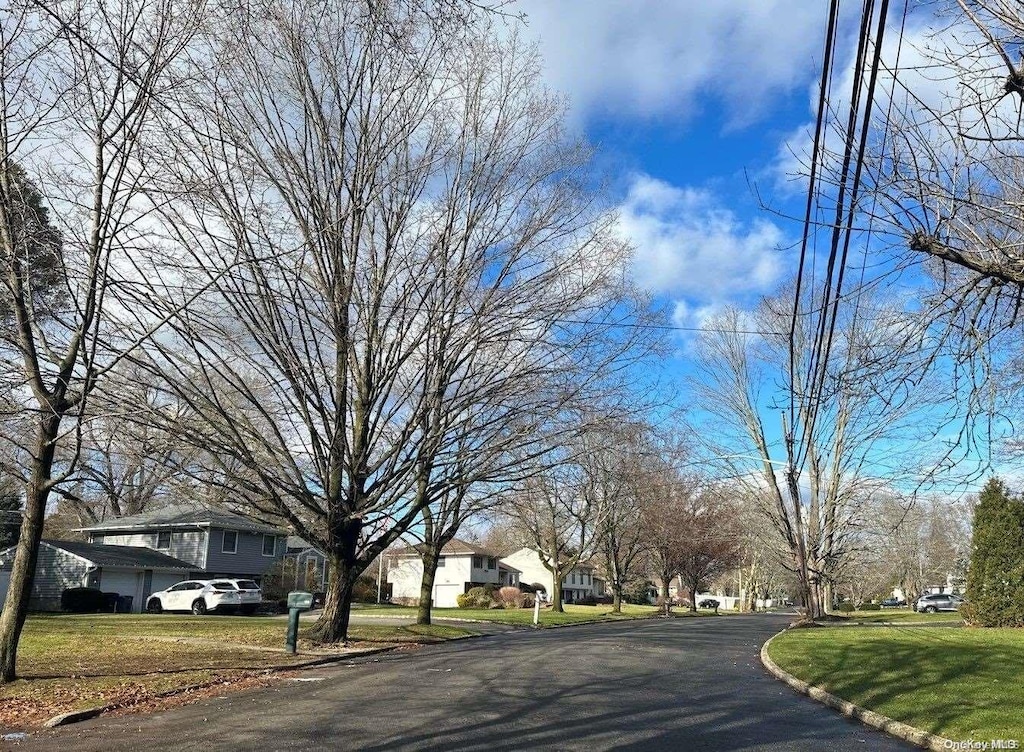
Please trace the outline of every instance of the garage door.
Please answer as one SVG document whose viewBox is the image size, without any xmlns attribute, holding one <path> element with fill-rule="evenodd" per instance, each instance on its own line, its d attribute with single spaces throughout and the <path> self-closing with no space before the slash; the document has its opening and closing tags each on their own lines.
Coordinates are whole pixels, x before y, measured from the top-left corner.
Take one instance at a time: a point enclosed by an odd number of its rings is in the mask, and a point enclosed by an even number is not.
<svg viewBox="0 0 1024 752">
<path fill-rule="evenodd" d="M 122 570 L 103 568 L 101 574 L 99 587 L 104 592 L 115 592 L 123 596 L 133 596 L 132 612 L 139 612 L 141 608 L 142 592 L 142 583 L 143 573 L 135 570 Z"/>
<path fill-rule="evenodd" d="M 452 608 L 457 607 L 457 596 L 463 592 L 464 587 L 454 584 L 446 584 L 444 585 L 435 585 L 434 590 L 434 606 L 444 608 Z"/>
</svg>

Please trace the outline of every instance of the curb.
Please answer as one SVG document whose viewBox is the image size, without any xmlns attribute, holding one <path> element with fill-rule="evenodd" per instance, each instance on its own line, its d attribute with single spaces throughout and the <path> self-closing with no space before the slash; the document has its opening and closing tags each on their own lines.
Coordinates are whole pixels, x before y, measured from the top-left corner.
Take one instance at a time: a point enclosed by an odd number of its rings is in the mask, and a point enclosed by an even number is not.
<svg viewBox="0 0 1024 752">
<path fill-rule="evenodd" d="M 772 641 L 787 630 L 782 631 L 763 644 L 760 651 L 760 659 L 765 668 L 776 678 L 787 684 L 795 690 L 839 712 L 846 717 L 857 720 L 868 726 L 923 748 L 938 752 L 951 749 L 952 741 L 893 719 L 849 702 L 827 692 L 821 688 L 799 679 L 780 668 L 769 656 L 768 649 Z"/>
</svg>

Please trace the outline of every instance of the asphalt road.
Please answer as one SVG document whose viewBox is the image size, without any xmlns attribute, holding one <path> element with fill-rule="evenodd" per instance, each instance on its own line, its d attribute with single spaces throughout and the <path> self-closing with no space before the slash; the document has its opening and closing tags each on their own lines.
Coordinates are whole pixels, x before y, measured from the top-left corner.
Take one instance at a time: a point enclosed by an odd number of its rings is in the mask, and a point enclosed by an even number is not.
<svg viewBox="0 0 1024 752">
<path fill-rule="evenodd" d="M 541 750 L 746 750 L 792 752 L 907 750 L 911 747 L 844 718 L 789 689 L 768 675 L 758 660 L 759 645 L 792 618 L 776 614 L 693 619 L 649 620 L 500 634 L 407 652 L 382 655 L 303 674 L 308 681 L 291 682 L 150 715 L 102 718 L 33 737 L 17 750 L 261 750 Z"/>
</svg>

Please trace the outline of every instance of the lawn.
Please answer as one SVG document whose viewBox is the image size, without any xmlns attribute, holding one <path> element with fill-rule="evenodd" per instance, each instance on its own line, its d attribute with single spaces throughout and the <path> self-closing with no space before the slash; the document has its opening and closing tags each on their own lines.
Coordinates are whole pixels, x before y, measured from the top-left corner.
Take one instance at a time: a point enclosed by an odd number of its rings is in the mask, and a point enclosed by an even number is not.
<svg viewBox="0 0 1024 752">
<path fill-rule="evenodd" d="M 878 611 L 856 611 L 847 615 L 852 619 L 861 623 L 884 623 L 889 622 L 898 623 L 907 621 L 927 623 L 943 623 L 958 624 L 962 623 L 962 616 L 957 612 L 918 613 L 908 609 L 886 609 Z"/>
<path fill-rule="evenodd" d="M 781 668 L 846 700 L 946 738 L 956 740 L 1024 739 L 1024 707 L 1019 669 L 1024 662 L 1024 630 L 905 626 L 901 627 L 831 627 L 791 630 L 772 640 L 768 654 Z"/>
<path fill-rule="evenodd" d="M 281 618 L 166 615 L 33 615 L 28 620 L 21 640 L 18 662 L 19 681 L 0 687 L 0 730 L 34 725 L 59 712 L 112 703 L 131 705 L 150 700 L 154 695 L 200 684 L 248 683 L 265 676 L 268 669 L 280 669 L 309 660 L 322 652 L 301 636 L 309 624 L 300 629 L 299 656 L 282 653 L 287 621 Z M 434 642 L 468 636 L 472 632 L 448 626 L 353 625 L 349 634 L 355 648 L 417 642 Z"/>
<path fill-rule="evenodd" d="M 557 613 L 548 608 L 541 608 L 540 627 L 614 620 L 642 618 L 658 613 L 658 607 L 627 604 L 622 604 L 622 615 L 613 614 L 611 605 L 588 606 L 565 604 L 565 613 Z M 534 609 L 484 609 L 432 608 L 433 619 L 455 619 L 476 620 L 515 625 L 532 625 Z M 415 616 L 417 610 L 412 607 L 386 606 L 366 606 L 353 613 L 369 616 Z"/>
</svg>

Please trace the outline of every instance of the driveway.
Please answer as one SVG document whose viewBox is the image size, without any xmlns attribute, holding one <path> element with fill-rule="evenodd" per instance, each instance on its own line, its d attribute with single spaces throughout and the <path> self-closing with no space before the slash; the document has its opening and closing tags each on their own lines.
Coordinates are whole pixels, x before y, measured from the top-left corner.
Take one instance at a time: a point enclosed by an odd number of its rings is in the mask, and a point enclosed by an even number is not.
<svg viewBox="0 0 1024 752">
<path fill-rule="evenodd" d="M 387 750 L 645 750 L 871 751 L 913 749 L 907 745 L 847 720 L 772 679 L 758 662 L 759 645 L 792 618 L 778 614 L 608 623 L 538 631 L 519 631 L 360 660 L 300 675 L 305 679 L 151 715 L 102 718 L 32 738 L 17 749 L 112 750 Z"/>
</svg>

